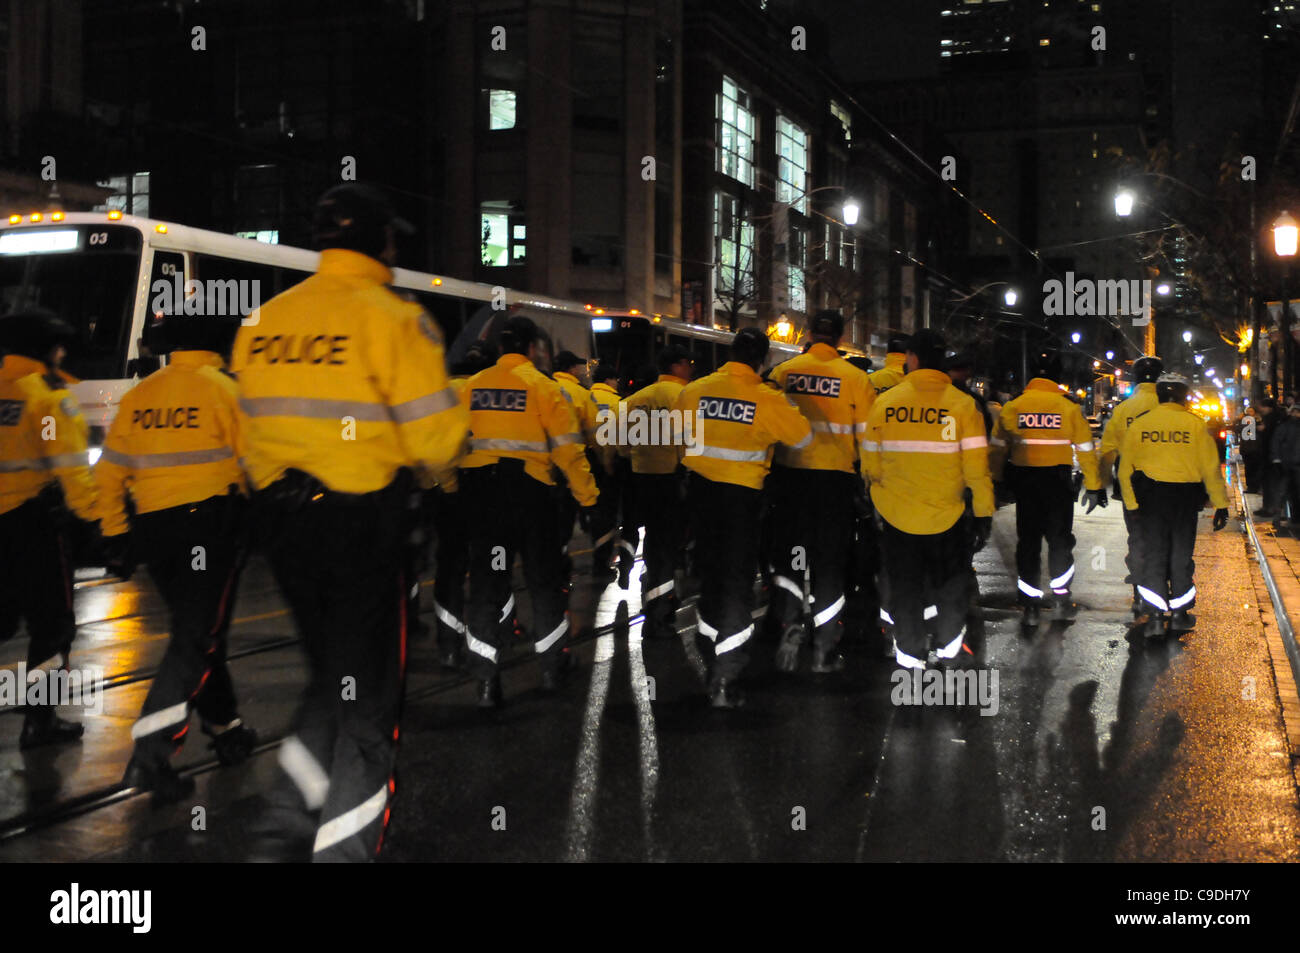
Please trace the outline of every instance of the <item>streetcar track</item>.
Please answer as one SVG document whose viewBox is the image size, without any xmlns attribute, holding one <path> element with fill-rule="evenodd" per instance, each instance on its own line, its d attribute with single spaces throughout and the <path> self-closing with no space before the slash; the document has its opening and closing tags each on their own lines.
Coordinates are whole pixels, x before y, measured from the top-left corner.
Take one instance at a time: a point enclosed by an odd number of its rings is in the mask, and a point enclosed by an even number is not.
<svg viewBox="0 0 1300 953">
<path fill-rule="evenodd" d="M 30 811 L 0 822 L 0 844 L 118 804 L 148 793 L 119 783 L 87 792 L 41 810 Z M 433 680 L 432 684 L 413 691 L 408 689 L 405 694 L 406 703 L 426 700 L 455 690 L 475 681 L 475 677 L 466 672 Z M 219 759 L 213 757 L 177 771 L 183 777 L 197 777 L 221 767 Z M 571 638 L 569 645 L 583 645 L 611 632 L 616 623 L 608 623 Z M 517 655 L 499 664 L 501 671 L 509 671 L 537 661 L 535 653 L 522 651 Z M 255 747 L 250 759 L 277 749 L 290 733 L 284 733 L 263 741 Z M 695 604 L 697 597 L 693 596 L 683 600 L 683 607 Z M 295 638 L 273 646 L 279 648 L 302 640 Z M 643 615 L 639 613 L 623 624 L 643 619 Z M 260 651 L 269 651 L 272 647 L 262 646 Z"/>
</svg>

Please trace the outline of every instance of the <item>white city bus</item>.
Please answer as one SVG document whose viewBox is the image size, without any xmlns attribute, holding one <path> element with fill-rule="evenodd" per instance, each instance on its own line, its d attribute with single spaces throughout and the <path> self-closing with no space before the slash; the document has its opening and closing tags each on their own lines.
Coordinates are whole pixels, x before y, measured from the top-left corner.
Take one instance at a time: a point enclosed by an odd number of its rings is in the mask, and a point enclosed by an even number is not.
<svg viewBox="0 0 1300 953">
<path fill-rule="evenodd" d="M 35 306 L 49 308 L 73 324 L 76 335 L 63 369 L 78 380 L 72 386 L 98 446 L 126 390 L 161 364 L 147 347 L 146 330 L 155 298 L 154 282 L 256 282 L 263 302 L 315 272 L 319 253 L 110 211 L 105 212 L 36 212 L 0 219 L 0 314 Z M 639 365 L 649 362 L 654 351 L 671 340 L 686 345 L 697 359 L 697 370 L 711 370 L 723 361 L 732 334 L 621 310 L 606 310 L 575 302 L 505 290 L 506 310 L 527 315 L 550 333 L 556 351 L 569 350 L 585 358 L 599 357 Z M 396 268 L 392 288 L 417 301 L 439 322 L 449 343 L 476 314 L 501 303 L 495 286 Z M 798 348 L 773 343 L 771 364 L 798 354 Z"/>
</svg>

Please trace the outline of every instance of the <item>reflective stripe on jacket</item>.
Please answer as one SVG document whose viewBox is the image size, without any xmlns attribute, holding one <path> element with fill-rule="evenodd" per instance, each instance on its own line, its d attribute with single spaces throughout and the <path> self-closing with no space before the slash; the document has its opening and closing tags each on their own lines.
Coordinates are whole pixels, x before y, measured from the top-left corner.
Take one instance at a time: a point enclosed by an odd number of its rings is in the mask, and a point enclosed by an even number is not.
<svg viewBox="0 0 1300 953">
<path fill-rule="evenodd" d="M 870 481 L 872 499 L 881 517 L 899 530 L 916 535 L 933 535 L 950 529 L 965 510 L 964 490 L 970 487 L 975 517 L 992 516 L 995 507 L 988 461 L 988 443 L 981 414 L 973 398 L 957 389 L 943 371 L 922 368 L 907 375 L 903 382 L 877 397 L 868 418 L 867 431 L 862 444 L 864 469 Z"/>
<path fill-rule="evenodd" d="M 113 536 L 127 531 L 126 504 L 128 493 L 136 514 L 148 513 L 225 494 L 233 484 L 243 493 L 248 488 L 240 461 L 244 451 L 239 425 L 239 390 L 234 380 L 222 372 L 222 357 L 212 351 L 174 351 L 167 366 L 148 376 L 124 395 L 94 472 L 99 488 L 98 512 L 104 536 Z"/>
<path fill-rule="evenodd" d="M 688 382 L 672 374 L 661 374 L 656 382 L 639 390 L 624 401 L 626 428 L 619 431 L 619 452 L 629 458 L 633 472 L 641 474 L 671 474 L 676 470 L 680 457 L 679 448 L 674 442 L 674 434 L 683 428 L 673 426 L 671 413 L 681 392 Z"/>
<path fill-rule="evenodd" d="M 334 491 L 359 494 L 373 492 L 390 484 L 399 468 L 410 467 L 425 486 L 458 455 L 468 427 L 467 413 L 448 384 L 441 336 L 419 305 L 404 301 L 386 287 L 393 273 L 378 260 L 347 249 L 327 249 L 321 253 L 318 273 L 263 304 L 237 334 L 231 365 L 239 380 L 248 472 L 255 489 L 265 488 L 291 467 L 309 473 Z"/>
</svg>

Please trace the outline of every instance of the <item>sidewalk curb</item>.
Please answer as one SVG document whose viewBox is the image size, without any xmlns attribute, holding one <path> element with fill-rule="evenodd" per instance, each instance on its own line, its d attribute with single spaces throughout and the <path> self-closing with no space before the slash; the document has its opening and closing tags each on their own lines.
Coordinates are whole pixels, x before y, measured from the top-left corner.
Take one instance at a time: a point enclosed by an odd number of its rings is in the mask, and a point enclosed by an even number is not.
<svg viewBox="0 0 1300 953">
<path fill-rule="evenodd" d="M 1267 644 L 1272 661 L 1288 747 L 1296 780 L 1300 785 L 1300 691 L 1296 688 L 1300 680 L 1300 648 L 1297 644 L 1296 633 L 1265 552 L 1255 531 L 1253 517 L 1245 498 L 1241 469 L 1238 465 L 1230 464 L 1232 483 L 1240 509 L 1242 523 L 1249 543 L 1253 549 L 1271 604 L 1271 621 L 1264 605 L 1260 606 Z"/>
</svg>

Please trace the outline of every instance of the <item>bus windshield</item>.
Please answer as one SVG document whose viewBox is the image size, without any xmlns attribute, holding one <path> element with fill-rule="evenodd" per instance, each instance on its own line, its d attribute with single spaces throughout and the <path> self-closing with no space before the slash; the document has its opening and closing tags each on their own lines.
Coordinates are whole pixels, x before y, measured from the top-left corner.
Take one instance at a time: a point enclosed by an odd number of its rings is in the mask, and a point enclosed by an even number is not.
<svg viewBox="0 0 1300 953">
<path fill-rule="evenodd" d="M 80 226 L 53 228 L 17 228 L 0 230 L 0 314 L 39 306 L 51 310 L 69 322 L 76 332 L 62 368 L 76 377 L 89 380 L 124 378 L 140 262 L 142 242 L 138 230 L 121 226 Z"/>
</svg>

